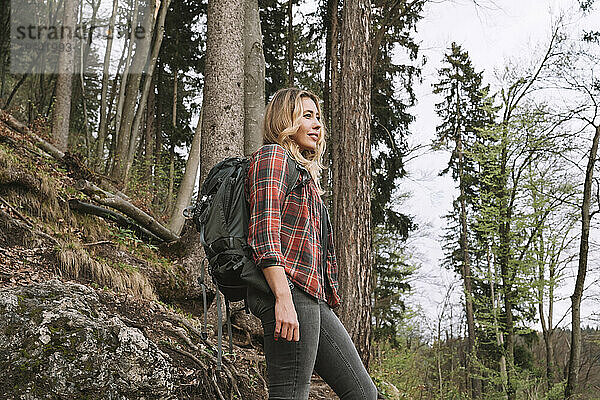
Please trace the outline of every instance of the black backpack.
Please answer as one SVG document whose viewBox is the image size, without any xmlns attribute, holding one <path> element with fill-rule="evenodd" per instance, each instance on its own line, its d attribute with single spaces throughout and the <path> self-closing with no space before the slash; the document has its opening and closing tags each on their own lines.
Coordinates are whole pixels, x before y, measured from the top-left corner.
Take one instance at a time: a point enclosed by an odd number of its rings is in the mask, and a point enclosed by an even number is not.
<svg viewBox="0 0 600 400">
<path fill-rule="evenodd" d="M 249 204 L 246 198 L 244 188 L 250 162 L 247 158 L 233 157 L 216 164 L 210 171 L 203 183 L 196 204 L 184 210 L 184 217 L 193 219 L 206 255 L 205 261 L 208 261 L 208 271 L 217 289 L 216 297 L 218 320 L 218 346 L 217 369 L 220 369 L 222 354 L 222 321 L 220 292 L 224 295 L 227 315 L 226 319 L 229 338 L 229 351 L 233 352 L 230 313 L 230 301 L 245 301 L 248 285 L 269 293 L 270 290 L 262 272 L 254 263 L 250 247 L 247 242 L 249 219 Z M 298 179 L 300 173 L 294 160 L 288 156 L 287 192 L 286 197 L 290 193 Z M 204 322 L 203 336 L 206 340 L 207 307 L 204 264 L 199 282 L 203 290 Z"/>
</svg>

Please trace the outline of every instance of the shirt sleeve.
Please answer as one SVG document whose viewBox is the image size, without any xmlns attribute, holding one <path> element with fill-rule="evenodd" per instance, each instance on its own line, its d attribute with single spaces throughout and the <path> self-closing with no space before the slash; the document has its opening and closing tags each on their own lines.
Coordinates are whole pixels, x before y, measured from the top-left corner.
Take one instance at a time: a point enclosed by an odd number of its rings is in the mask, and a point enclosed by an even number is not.
<svg viewBox="0 0 600 400">
<path fill-rule="evenodd" d="M 281 250 L 280 228 L 281 224 L 281 215 L 287 189 L 286 177 L 288 166 L 288 157 L 284 148 L 278 145 L 267 145 L 260 148 L 252 158 L 248 172 L 247 184 L 250 209 L 248 243 L 251 247 L 255 263 L 261 268 L 273 266 L 281 266 L 285 268 L 286 262 Z"/>
</svg>

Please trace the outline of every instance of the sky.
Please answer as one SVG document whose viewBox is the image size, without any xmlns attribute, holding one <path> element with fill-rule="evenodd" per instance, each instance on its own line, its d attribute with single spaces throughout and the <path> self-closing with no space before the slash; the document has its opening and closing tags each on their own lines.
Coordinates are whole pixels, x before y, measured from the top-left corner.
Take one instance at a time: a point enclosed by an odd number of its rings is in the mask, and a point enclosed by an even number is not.
<svg viewBox="0 0 600 400">
<path fill-rule="evenodd" d="M 439 121 L 434 111 L 435 103 L 441 101 L 432 92 L 431 84 L 437 80 L 437 70 L 448 47 L 454 41 L 468 51 L 477 71 L 484 71 L 484 81 L 492 85 L 492 90 L 497 83 L 494 72 L 503 68 L 509 60 L 527 59 L 547 42 L 553 22 L 561 13 L 577 7 L 577 0 L 479 0 L 480 7 L 475 6 L 472 0 L 430 2 L 424 13 L 425 17 L 417 26 L 417 37 L 421 44 L 421 54 L 428 58 L 423 70 L 423 83 L 416 88 L 418 104 L 412 109 L 417 118 L 411 127 L 410 146 L 430 143 L 435 135 L 435 127 Z M 419 276 L 413 282 L 414 291 L 410 298 L 410 304 L 422 307 L 427 321 L 434 322 L 441 311 L 444 298 L 449 287 L 454 289 L 454 299 L 462 289 L 457 276 L 440 266 L 443 255 L 440 238 L 445 224 L 443 217 L 451 208 L 453 199 L 458 195 L 455 185 L 450 176 L 437 176 L 447 164 L 450 153 L 436 152 L 421 155 L 413 159 L 407 164 L 408 178 L 402 182 L 401 190 L 411 192 L 412 196 L 405 202 L 403 211 L 415 216 L 416 221 L 427 230 L 411 240 L 411 245 L 420 255 L 421 265 Z M 584 27 L 600 27 L 600 12 L 598 10 L 585 18 L 577 19 L 570 26 L 579 30 Z M 570 302 L 564 300 L 557 308 L 554 316 L 567 312 Z M 572 280 L 565 285 L 564 293 L 567 297 L 572 291 Z M 458 303 L 453 315 L 461 313 Z M 586 308 L 582 314 L 585 320 Z"/>
</svg>

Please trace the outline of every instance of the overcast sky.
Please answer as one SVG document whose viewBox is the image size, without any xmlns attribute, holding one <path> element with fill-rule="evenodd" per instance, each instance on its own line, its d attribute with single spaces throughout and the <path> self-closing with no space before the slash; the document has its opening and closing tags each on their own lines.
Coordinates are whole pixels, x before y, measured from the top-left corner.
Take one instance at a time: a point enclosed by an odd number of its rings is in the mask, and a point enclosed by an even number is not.
<svg viewBox="0 0 600 400">
<path fill-rule="evenodd" d="M 432 94 L 431 84 L 437 80 L 437 71 L 444 54 L 453 40 L 468 51 L 477 71 L 484 71 L 484 80 L 493 86 L 498 83 L 494 78 L 494 71 L 503 68 L 510 59 L 526 59 L 547 42 L 552 24 L 561 12 L 571 10 L 579 4 L 576 0 L 497 0 L 493 3 L 485 0 L 478 1 L 482 6 L 477 8 L 472 0 L 431 2 L 425 9 L 425 18 L 418 24 L 418 37 L 421 42 L 421 50 L 428 60 L 423 71 L 424 83 L 417 88 L 418 105 L 412 110 L 417 118 L 411 129 L 412 134 L 409 140 L 410 144 L 430 143 L 435 135 L 435 127 L 438 122 L 433 105 L 441 100 Z M 447 165 L 449 154 L 438 152 L 419 156 L 408 164 L 409 177 L 402 183 L 402 190 L 410 191 L 413 195 L 405 204 L 404 211 L 414 215 L 421 226 L 430 226 L 428 236 L 412 240 L 412 245 L 422 256 L 422 265 L 419 278 L 413 283 L 415 289 L 411 302 L 422 306 L 430 322 L 438 313 L 446 291 L 453 283 L 457 291 L 461 291 L 460 282 L 455 275 L 440 267 L 440 260 L 443 256 L 439 237 L 445 224 L 442 216 L 450 210 L 453 198 L 457 196 L 454 183 L 450 177 L 438 177 L 439 172 Z M 585 18 L 576 19 L 570 27 L 580 30 L 584 27 L 600 29 L 600 12 L 596 11 Z M 555 316 L 567 310 L 570 302 L 565 300 L 557 309 Z M 566 295 L 572 293 L 572 282 L 564 290 Z M 461 312 L 457 303 L 454 313 Z"/>
</svg>

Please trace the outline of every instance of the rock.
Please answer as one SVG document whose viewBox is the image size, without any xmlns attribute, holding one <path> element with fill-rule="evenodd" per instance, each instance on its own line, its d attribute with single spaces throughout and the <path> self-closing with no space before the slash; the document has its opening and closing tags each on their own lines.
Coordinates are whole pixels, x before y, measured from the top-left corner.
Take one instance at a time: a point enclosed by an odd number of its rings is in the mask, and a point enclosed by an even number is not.
<svg viewBox="0 0 600 400">
<path fill-rule="evenodd" d="M 175 378 L 171 359 L 138 328 L 129 326 L 117 315 L 109 313 L 93 289 L 79 284 L 65 283 L 55 279 L 44 283 L 25 287 L 7 288 L 0 290 L 0 367 L 3 377 L 0 381 L 0 398 L 23 399 L 89 398 L 116 399 L 166 399 L 175 398 L 173 391 Z"/>
</svg>

